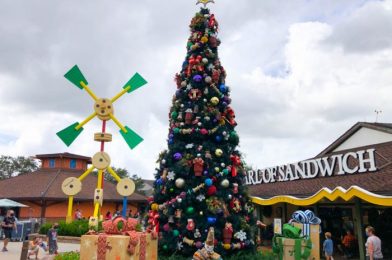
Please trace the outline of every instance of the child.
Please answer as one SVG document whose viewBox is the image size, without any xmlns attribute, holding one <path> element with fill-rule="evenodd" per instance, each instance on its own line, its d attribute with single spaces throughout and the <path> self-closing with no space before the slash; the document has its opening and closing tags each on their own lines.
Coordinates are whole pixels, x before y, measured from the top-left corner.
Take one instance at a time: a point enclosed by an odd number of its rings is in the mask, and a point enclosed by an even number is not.
<svg viewBox="0 0 392 260">
<path fill-rule="evenodd" d="M 326 232 L 325 234 L 325 238 L 326 238 L 323 244 L 323 252 L 324 250 L 326 260 L 333 260 L 332 254 L 333 256 L 333 241 L 331 240 L 331 236 L 332 236 L 330 232 Z"/>
<path fill-rule="evenodd" d="M 30 256 L 35 255 L 35 259 L 38 259 L 39 247 L 40 242 L 41 244 L 40 238 L 35 238 L 34 240 L 29 242 L 29 246 L 27 259 L 30 259 Z"/>
<path fill-rule="evenodd" d="M 47 237 L 47 242 L 49 249 L 49 254 L 57 254 L 58 247 L 57 242 L 57 231 L 59 226 L 58 223 L 54 223 L 52 226 L 52 228 L 48 230 Z"/>
</svg>

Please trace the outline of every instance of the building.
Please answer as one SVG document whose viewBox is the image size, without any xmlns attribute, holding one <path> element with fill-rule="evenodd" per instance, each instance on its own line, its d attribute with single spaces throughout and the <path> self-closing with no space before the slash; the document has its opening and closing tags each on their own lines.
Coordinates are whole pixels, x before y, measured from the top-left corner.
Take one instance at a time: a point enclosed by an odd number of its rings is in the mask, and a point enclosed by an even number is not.
<svg viewBox="0 0 392 260">
<path fill-rule="evenodd" d="M 387 245 L 392 245 L 392 124 L 358 122 L 335 141 L 313 158 L 298 162 L 247 172 L 247 181 L 253 201 L 258 207 L 258 214 L 268 224 L 272 224 L 274 218 L 281 218 L 283 223 L 288 222 L 293 212 L 298 209 L 311 209 L 322 221 L 321 227 L 324 232 L 328 231 L 332 232 L 336 244 L 340 243 L 341 236 L 349 229 L 353 231 L 357 239 L 356 251 L 360 259 L 364 259 L 364 246 L 366 239 L 364 235 L 364 227 L 371 225 L 375 227 L 377 235 L 383 240 L 383 251 L 386 257 L 392 257 L 392 248 Z M 271 235 L 269 231 L 265 231 L 265 236 L 268 240 Z"/>
<path fill-rule="evenodd" d="M 0 198 L 6 198 L 11 199 L 29 206 L 28 208 L 15 209 L 19 219 L 36 218 L 41 219 L 41 221 L 50 220 L 48 221 L 64 220 L 67 213 L 68 197 L 62 192 L 61 185 L 64 180 L 69 177 L 79 177 L 88 167 L 91 162 L 91 158 L 74 154 L 66 153 L 57 153 L 55 154 L 46 154 L 36 155 L 37 159 L 41 160 L 41 167 L 36 171 L 0 181 Z M 80 209 L 84 217 L 88 218 L 93 215 L 93 201 L 94 191 L 96 187 L 97 177 L 90 173 L 82 182 L 82 191 L 74 196 L 74 203 L 73 210 Z M 116 184 L 105 182 L 103 187 L 104 191 L 104 201 L 102 211 L 102 215 L 109 211 L 112 213 L 122 209 L 122 197 L 116 192 Z M 147 198 L 135 192 L 135 193 L 128 198 L 128 207 L 133 213 L 147 204 Z"/>
</svg>

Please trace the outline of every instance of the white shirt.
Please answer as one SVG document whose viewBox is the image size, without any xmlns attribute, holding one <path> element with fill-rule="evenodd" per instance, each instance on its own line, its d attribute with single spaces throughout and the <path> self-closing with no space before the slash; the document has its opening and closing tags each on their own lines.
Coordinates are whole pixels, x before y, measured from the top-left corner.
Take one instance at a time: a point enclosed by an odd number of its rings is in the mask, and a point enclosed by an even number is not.
<svg viewBox="0 0 392 260">
<path fill-rule="evenodd" d="M 366 256 L 370 256 L 369 249 L 370 244 L 374 245 L 373 246 L 373 257 L 376 258 L 383 258 L 383 256 L 381 250 L 381 241 L 377 236 L 373 235 L 367 238 L 367 242 L 365 243 L 366 249 Z"/>
</svg>

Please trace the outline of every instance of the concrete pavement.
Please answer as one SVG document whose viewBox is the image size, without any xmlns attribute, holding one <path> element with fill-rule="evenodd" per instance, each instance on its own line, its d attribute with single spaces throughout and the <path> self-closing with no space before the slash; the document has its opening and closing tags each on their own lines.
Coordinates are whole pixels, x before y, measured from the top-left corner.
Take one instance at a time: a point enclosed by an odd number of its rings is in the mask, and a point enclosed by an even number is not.
<svg viewBox="0 0 392 260">
<path fill-rule="evenodd" d="M 22 242 L 9 242 L 8 246 L 7 247 L 9 251 L 7 252 L 0 252 L 0 260 L 19 260 L 22 248 Z M 80 251 L 80 244 L 64 243 L 59 243 L 58 245 L 59 249 L 59 253 L 63 252 L 76 251 Z M 38 256 L 38 259 L 43 260 L 47 260 L 55 258 L 53 257 L 55 256 L 51 256 L 40 248 Z M 3 245 L 3 241 L 1 239 L 0 242 L 0 251 Z"/>
</svg>

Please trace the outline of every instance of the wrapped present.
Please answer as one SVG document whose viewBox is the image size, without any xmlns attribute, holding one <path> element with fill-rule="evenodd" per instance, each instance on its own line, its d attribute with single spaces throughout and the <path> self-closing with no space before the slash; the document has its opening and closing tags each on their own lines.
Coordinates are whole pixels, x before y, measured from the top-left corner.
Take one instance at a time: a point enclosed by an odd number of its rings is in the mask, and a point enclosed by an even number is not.
<svg viewBox="0 0 392 260">
<path fill-rule="evenodd" d="M 294 227 L 302 229 L 301 236 L 309 238 L 311 240 L 313 247 L 312 247 L 310 259 L 320 259 L 320 226 L 321 220 L 315 216 L 313 212 L 309 210 L 304 211 L 295 211 L 292 216 L 291 223 Z"/>
<path fill-rule="evenodd" d="M 288 238 L 281 236 L 275 236 L 273 239 L 273 250 L 278 256 L 278 260 L 300 260 L 315 259 L 310 256 L 311 251 L 312 243 L 309 239 L 305 238 Z M 321 258 L 316 258 L 319 259 Z"/>
<path fill-rule="evenodd" d="M 85 260 L 95 259 L 100 260 L 152 260 L 157 260 L 157 246 L 158 244 L 156 234 L 155 232 L 148 233 L 136 231 L 137 220 L 132 218 L 126 219 L 120 216 L 112 220 L 104 221 L 102 225 L 105 233 L 96 233 L 92 231 L 87 235 L 82 236 L 81 240 L 80 259 Z"/>
<path fill-rule="evenodd" d="M 143 260 L 141 259 L 150 260 L 158 260 L 157 251 L 158 242 L 157 239 L 153 239 L 149 233 L 137 232 L 140 236 L 138 238 L 122 235 L 108 235 L 104 234 L 96 235 L 84 235 L 81 237 L 80 260 L 89 260 L 93 259 L 102 260 Z M 133 241 L 135 245 L 133 255 L 129 252 L 128 248 L 131 239 L 136 239 L 139 241 Z"/>
</svg>

